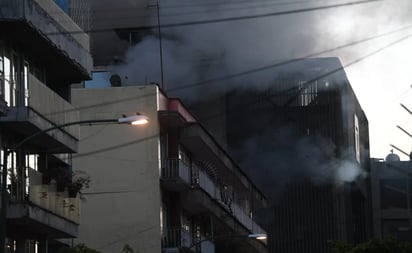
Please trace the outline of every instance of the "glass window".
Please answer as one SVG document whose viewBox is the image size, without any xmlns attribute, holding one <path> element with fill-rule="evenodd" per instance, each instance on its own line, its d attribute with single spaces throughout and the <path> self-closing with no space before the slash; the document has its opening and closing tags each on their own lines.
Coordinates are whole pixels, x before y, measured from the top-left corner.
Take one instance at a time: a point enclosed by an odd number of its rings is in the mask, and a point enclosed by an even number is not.
<svg viewBox="0 0 412 253">
<path fill-rule="evenodd" d="M 28 106 L 29 104 L 29 93 L 28 76 L 28 70 L 29 68 L 27 63 L 25 63 L 24 68 L 24 75 L 23 79 L 24 83 L 24 106 Z"/>
<path fill-rule="evenodd" d="M 4 85 L 4 99 L 9 106 L 11 105 L 11 98 L 10 94 L 11 90 L 11 67 L 10 69 L 11 62 L 9 58 L 5 56 L 4 59 L 4 74 L 5 78 Z"/>
<path fill-rule="evenodd" d="M 407 197 L 410 193 L 411 184 L 412 182 L 405 179 L 386 179 L 381 181 L 381 201 L 382 209 L 402 208 L 403 209 L 410 207 L 411 203 Z"/>
<path fill-rule="evenodd" d="M 0 55 L 0 78 L 3 77 L 4 66 L 3 65 L 3 57 L 4 56 Z M 0 52 L 1 54 L 1 50 Z"/>
<path fill-rule="evenodd" d="M 37 154 L 29 154 L 25 156 L 27 157 L 26 158 L 25 160 L 26 164 L 25 166 L 32 169 L 37 171 L 38 169 L 38 159 L 39 155 Z"/>
<path fill-rule="evenodd" d="M 11 106 L 15 106 L 16 104 L 17 85 L 17 81 L 16 79 L 18 75 L 18 69 L 17 67 L 18 59 L 17 55 L 13 54 L 13 58 L 11 64 L 11 75 L 12 73 L 11 80 L 11 98 L 12 96 Z"/>
</svg>

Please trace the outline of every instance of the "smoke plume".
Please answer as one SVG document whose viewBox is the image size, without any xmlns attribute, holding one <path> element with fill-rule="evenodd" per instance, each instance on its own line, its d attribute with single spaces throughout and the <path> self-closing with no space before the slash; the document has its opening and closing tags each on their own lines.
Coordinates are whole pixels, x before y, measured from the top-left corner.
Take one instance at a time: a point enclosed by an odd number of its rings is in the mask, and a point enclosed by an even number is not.
<svg viewBox="0 0 412 253">
<path fill-rule="evenodd" d="M 191 102 L 209 98 L 236 88 L 264 90 L 269 86 L 279 73 L 286 70 L 289 65 L 283 66 L 283 70 L 277 72 L 277 68 L 263 68 L 286 60 L 299 58 L 382 33 L 403 27 L 412 21 L 411 14 L 412 2 L 408 0 L 390 1 L 382 1 L 316 11 L 224 22 L 171 27 L 161 27 L 165 24 L 263 14 L 346 3 L 348 1 L 297 1 L 293 2 L 265 1 L 250 2 L 242 1 L 230 1 L 218 2 L 211 0 L 200 1 L 176 1 L 172 3 L 160 3 L 160 18 L 162 38 L 163 68 L 163 86 L 169 95 L 182 97 L 184 101 Z M 240 146 L 239 153 L 255 151 L 240 162 L 252 176 L 254 169 L 268 170 L 268 177 L 258 179 L 280 189 L 286 184 L 292 181 L 309 178 L 313 182 L 319 184 L 332 181 L 338 183 L 352 181 L 362 173 L 356 163 L 341 156 L 337 158 L 334 145 L 328 140 L 319 136 L 299 138 L 289 129 L 277 129 L 276 131 L 257 133 Z M 162 82 L 160 72 L 160 45 L 155 28 L 152 33 L 139 38 L 139 42 L 127 52 L 123 62 L 111 67 L 111 71 L 120 75 L 124 85 L 131 85 Z M 344 64 L 359 59 L 367 53 L 399 37 L 402 33 L 394 33 L 393 35 L 319 55 L 321 57 L 339 57 Z M 362 77 L 358 83 L 353 83 L 355 92 L 359 93 L 361 103 L 371 109 L 370 91 L 372 83 L 368 80 L 371 76 Z M 382 70 L 375 70 L 374 80 L 387 73 L 386 69 L 391 68 L 382 60 Z M 151 11 L 151 17 L 145 22 L 152 25 L 157 25 L 156 13 Z M 362 73 L 371 73 L 362 66 Z M 384 98 L 375 96 L 378 101 Z M 384 80 L 390 79 L 385 75 Z"/>
<path fill-rule="evenodd" d="M 191 84 L 243 72 L 287 59 L 300 58 L 312 53 L 328 49 L 403 26 L 407 22 L 411 20 L 409 13 L 412 4 L 408 0 L 376 2 L 302 13 L 215 23 L 161 28 L 164 78 L 163 82 L 165 90 L 190 99 L 204 95 L 204 90 L 217 92 L 241 85 L 250 86 L 257 88 L 267 86 L 273 78 L 273 69 L 252 73 L 220 82 L 209 82 L 199 86 L 190 87 Z M 298 9 L 313 8 L 336 4 L 341 4 L 346 1 L 322 1 L 294 2 L 260 1 L 252 3 L 241 1 L 225 1 L 220 3 L 211 0 L 195 1 L 177 1 L 172 4 L 160 2 L 160 23 L 165 25 L 191 21 L 208 20 L 279 12 Z M 127 52 L 126 62 L 113 67 L 113 71 L 119 73 L 126 85 L 131 85 L 155 82 L 160 83 L 159 41 L 156 36 L 141 37 L 141 42 Z M 338 56 L 345 62 L 360 56 L 365 52 L 387 41 L 385 38 L 355 47 L 350 47 L 320 56 Z M 156 11 L 148 10 L 148 14 L 152 15 L 145 23 L 157 25 Z M 176 88 L 180 92 L 173 92 Z M 153 34 L 157 33 L 155 28 Z"/>
<path fill-rule="evenodd" d="M 266 196 L 276 197 L 284 191 L 290 183 L 309 181 L 316 185 L 331 184 L 329 183 L 339 184 L 350 182 L 366 175 L 357 162 L 349 158 L 349 154 L 344 154 L 338 158 L 335 144 L 330 140 L 318 135 L 310 136 L 303 136 L 289 127 L 284 127 L 256 134 L 251 137 L 236 151 L 235 156 L 240 159 L 240 164 L 252 178 L 256 182 L 258 182 L 262 189 L 266 190 Z M 260 173 L 253 173 L 258 170 Z"/>
</svg>

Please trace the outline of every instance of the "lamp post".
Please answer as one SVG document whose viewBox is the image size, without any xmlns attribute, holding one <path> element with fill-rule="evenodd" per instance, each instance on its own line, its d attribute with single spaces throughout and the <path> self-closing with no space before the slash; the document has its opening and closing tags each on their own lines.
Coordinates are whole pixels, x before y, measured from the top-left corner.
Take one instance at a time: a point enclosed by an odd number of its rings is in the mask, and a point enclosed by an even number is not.
<svg viewBox="0 0 412 253">
<path fill-rule="evenodd" d="M 115 123 L 119 124 L 142 125 L 146 124 L 150 121 L 148 117 L 139 113 L 135 115 L 126 117 L 124 116 L 120 118 L 114 119 L 83 120 L 70 122 L 53 126 L 49 128 L 44 129 L 29 136 L 22 140 L 16 144 L 9 148 L 5 148 L 3 155 L 3 167 L 1 185 L 1 202 L 0 225 L 0 252 L 4 252 L 6 244 L 6 237 L 7 207 L 8 203 L 7 198 L 7 169 L 8 157 L 10 153 L 16 150 L 21 147 L 29 141 L 43 134 L 51 131 L 56 129 L 60 129 L 66 127 L 74 125 L 82 125 L 86 124 L 90 125 L 102 123 Z"/>
<path fill-rule="evenodd" d="M 206 241 L 217 239 L 234 238 L 240 238 L 262 240 L 266 240 L 267 238 L 267 234 L 261 233 L 253 233 L 251 234 L 237 234 L 221 235 L 203 239 L 194 243 L 188 247 L 189 250 L 197 246 L 201 246 L 202 243 Z"/>
</svg>

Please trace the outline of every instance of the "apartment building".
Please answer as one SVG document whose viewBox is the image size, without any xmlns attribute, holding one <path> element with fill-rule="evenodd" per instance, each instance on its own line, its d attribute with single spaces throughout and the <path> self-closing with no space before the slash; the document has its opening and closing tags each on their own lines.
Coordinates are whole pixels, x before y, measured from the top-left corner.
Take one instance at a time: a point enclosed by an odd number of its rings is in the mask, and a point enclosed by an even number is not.
<svg viewBox="0 0 412 253">
<path fill-rule="evenodd" d="M 45 129 L 72 122 L 78 121 L 79 117 L 78 111 L 70 104 L 70 84 L 77 83 L 90 78 L 92 62 L 89 52 L 88 36 L 51 0 L 0 0 L 0 138 L 2 167 L 1 196 L 1 215 L 0 252 L 39 253 L 53 252 L 59 238 L 72 238 L 77 236 L 79 223 L 78 197 L 69 197 L 66 191 L 58 190 L 55 183 L 60 178 L 71 173 L 71 163 L 70 154 L 77 151 L 77 141 L 79 137 L 79 127 L 75 126 L 47 131 Z M 66 183 L 70 182 L 69 175 Z"/>
<path fill-rule="evenodd" d="M 383 238 L 391 236 L 401 240 L 408 240 L 412 239 L 412 235 L 411 188 L 411 161 L 401 161 L 397 154 L 391 153 L 384 159 L 371 158 L 371 186 L 373 210 L 373 219 L 374 237 L 379 238 Z"/>
<path fill-rule="evenodd" d="M 82 126 L 79 153 L 73 157 L 73 166 L 82 169 L 90 175 L 92 181 L 89 189 L 83 193 L 86 200 L 81 206 L 80 231 L 77 243 L 83 243 L 102 252 L 119 252 L 125 247 L 130 247 L 136 252 L 201 252 L 205 253 L 222 252 L 267 252 L 266 243 L 249 236 L 266 233 L 254 220 L 254 212 L 266 206 L 266 199 L 251 181 L 182 103 L 179 99 L 169 98 L 155 85 L 142 86 L 116 87 L 91 89 L 72 89 L 72 102 L 80 111 L 81 120 L 117 118 L 123 115 L 132 115 L 138 112 L 149 117 L 149 123 L 141 126 L 119 125 L 106 125 Z"/>
</svg>

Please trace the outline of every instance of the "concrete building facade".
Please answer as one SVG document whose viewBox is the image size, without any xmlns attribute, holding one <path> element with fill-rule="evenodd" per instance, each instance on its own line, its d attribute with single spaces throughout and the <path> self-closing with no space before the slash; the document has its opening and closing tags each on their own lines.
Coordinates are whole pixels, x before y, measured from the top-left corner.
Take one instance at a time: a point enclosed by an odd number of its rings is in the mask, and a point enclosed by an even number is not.
<svg viewBox="0 0 412 253">
<path fill-rule="evenodd" d="M 79 120 L 79 113 L 70 103 L 70 84 L 77 83 L 90 78 L 92 62 L 89 52 L 88 36 L 51 0 L 0 0 L 0 94 L 0 138 L 2 165 L 1 224 L 1 252 L 29 253 L 34 252 L 53 252 L 56 239 L 77 237 L 78 231 L 78 207 L 79 199 L 75 197 L 70 198 L 67 194 L 57 189 L 55 182 L 64 175 L 70 175 L 71 169 L 70 154 L 77 151 L 77 142 L 79 135 L 79 126 L 74 126 L 42 132 L 46 129 Z M 24 139 L 39 133 L 36 137 L 23 142 Z M 72 179 L 68 176 L 67 183 Z"/>
<path fill-rule="evenodd" d="M 401 240 L 408 240 L 412 239 L 412 234 L 411 189 L 411 161 L 400 161 L 399 156 L 392 153 L 387 156 L 385 160 L 381 159 L 371 159 L 371 181 L 372 195 L 373 213 L 374 237 L 379 238 L 383 238 L 391 236 Z"/>
<path fill-rule="evenodd" d="M 266 203 L 264 196 L 179 100 L 166 97 L 156 85 L 89 89 L 72 89 L 72 102 L 80 111 L 81 119 L 115 118 L 122 114 L 129 115 L 139 112 L 149 117 L 149 124 L 137 127 L 120 125 L 88 126 L 81 127 L 80 153 L 73 158 L 73 165 L 87 172 L 91 177 L 91 187 L 84 194 L 86 200 L 82 205 L 81 225 L 78 243 L 83 243 L 102 252 L 120 252 L 126 245 L 138 252 L 201 252 L 205 253 L 222 252 L 267 252 L 265 243 L 248 237 L 251 234 L 266 233 L 253 219 L 254 211 L 264 207 Z"/>
</svg>

